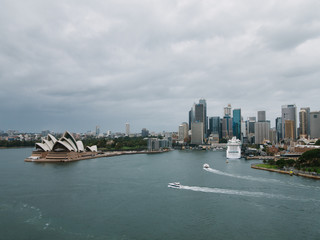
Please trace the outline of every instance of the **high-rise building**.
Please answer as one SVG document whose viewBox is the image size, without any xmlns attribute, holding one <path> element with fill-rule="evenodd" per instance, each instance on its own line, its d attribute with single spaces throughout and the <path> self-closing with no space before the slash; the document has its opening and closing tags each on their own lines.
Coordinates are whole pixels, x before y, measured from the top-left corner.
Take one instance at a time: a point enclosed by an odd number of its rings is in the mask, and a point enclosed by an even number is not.
<svg viewBox="0 0 320 240">
<path fill-rule="evenodd" d="M 305 110 L 307 114 L 307 121 L 306 119 L 307 124 L 306 131 L 307 137 L 310 137 L 310 107 L 304 107 L 299 109 L 304 110 Z"/>
<path fill-rule="evenodd" d="M 228 106 L 224 108 L 224 116 L 227 116 L 231 117 L 231 111 L 232 107 L 231 109 L 231 104 L 228 104 Z"/>
<path fill-rule="evenodd" d="M 191 131 L 191 144 L 203 144 L 204 135 L 203 134 L 203 122 L 192 122 Z"/>
<path fill-rule="evenodd" d="M 178 140 L 181 141 L 187 142 L 188 140 L 188 130 L 189 128 L 188 123 L 184 122 L 183 123 L 179 125 Z"/>
<path fill-rule="evenodd" d="M 277 136 L 276 141 L 279 142 L 280 142 L 280 141 L 282 138 L 282 119 L 281 117 L 277 117 L 275 121 L 276 134 Z"/>
<path fill-rule="evenodd" d="M 293 127 L 293 139 L 290 140 L 295 140 L 296 138 L 296 125 L 297 127 L 296 120 L 296 105 L 294 104 L 290 104 L 292 105 L 284 105 L 281 107 L 282 117 L 282 138 L 285 139 L 287 135 L 288 136 L 291 134 L 286 134 L 285 129 L 286 131 L 285 123 L 289 124 L 290 126 L 287 127 L 287 129 L 292 129 Z M 292 123 L 293 125 L 292 127 L 291 125 Z M 291 121 L 286 121 L 289 120 Z M 292 121 L 294 122 L 289 122 Z"/>
<path fill-rule="evenodd" d="M 257 116 L 258 114 L 258 122 L 265 122 L 266 120 L 266 112 L 264 111 L 258 111 Z"/>
<path fill-rule="evenodd" d="M 320 111 L 316 111 L 314 112 L 310 112 L 310 138 L 320 138 Z"/>
<path fill-rule="evenodd" d="M 306 110 L 305 109 L 301 109 L 299 113 L 299 137 L 302 138 L 308 138 L 307 130 L 308 128 L 308 122 L 307 115 L 308 115 Z"/>
<path fill-rule="evenodd" d="M 141 132 L 141 136 L 144 137 L 148 137 L 149 135 L 149 131 L 145 128 L 143 128 Z"/>
<path fill-rule="evenodd" d="M 292 120 L 285 120 L 285 134 L 284 139 L 289 140 L 295 140 L 295 122 Z"/>
<path fill-rule="evenodd" d="M 126 136 L 129 136 L 130 134 L 130 124 L 128 123 L 125 124 L 126 132 Z"/>
<path fill-rule="evenodd" d="M 254 143 L 255 129 L 256 117 L 248 117 L 248 121 L 247 119 L 246 124 L 247 139 L 248 143 Z"/>
<path fill-rule="evenodd" d="M 100 133 L 100 126 L 96 126 L 96 135 L 97 137 Z"/>
<path fill-rule="evenodd" d="M 203 121 L 204 123 L 204 137 L 207 137 L 208 125 L 207 109 L 207 107 L 206 100 L 202 98 L 198 101 L 200 102 L 198 103 L 203 105 L 204 117 Z"/>
<path fill-rule="evenodd" d="M 232 125 L 233 133 L 233 137 L 234 135 L 237 139 L 241 139 L 241 109 L 234 109 L 233 112 Z"/>
<path fill-rule="evenodd" d="M 222 130 L 221 128 L 222 134 L 222 138 L 224 138 L 231 139 L 233 135 L 232 122 L 232 118 L 230 116 L 226 115 L 222 120 Z"/>
<path fill-rule="evenodd" d="M 255 125 L 255 144 L 263 144 L 265 140 L 269 140 L 270 141 L 269 133 L 270 127 L 270 122 L 268 121 L 264 121 L 266 122 L 256 122 Z"/>
</svg>

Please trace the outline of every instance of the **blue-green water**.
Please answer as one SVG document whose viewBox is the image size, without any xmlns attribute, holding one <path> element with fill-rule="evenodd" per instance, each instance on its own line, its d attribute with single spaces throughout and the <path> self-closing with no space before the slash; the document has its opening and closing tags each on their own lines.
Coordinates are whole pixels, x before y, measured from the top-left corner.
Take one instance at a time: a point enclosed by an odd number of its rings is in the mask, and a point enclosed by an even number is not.
<svg viewBox="0 0 320 240">
<path fill-rule="evenodd" d="M 0 239 L 173 239 L 320 239 L 320 181 L 275 173 L 251 169 L 252 161 L 240 160 L 226 161 L 224 152 L 196 151 L 173 151 L 168 153 L 147 155 L 129 155 L 80 161 L 71 163 L 51 164 L 25 163 L 23 159 L 31 154 L 32 149 L 0 149 Z M 182 189 L 167 188 L 168 183 L 178 181 L 183 185 Z M 205 171 L 201 166 L 207 162 L 212 169 Z"/>
</svg>

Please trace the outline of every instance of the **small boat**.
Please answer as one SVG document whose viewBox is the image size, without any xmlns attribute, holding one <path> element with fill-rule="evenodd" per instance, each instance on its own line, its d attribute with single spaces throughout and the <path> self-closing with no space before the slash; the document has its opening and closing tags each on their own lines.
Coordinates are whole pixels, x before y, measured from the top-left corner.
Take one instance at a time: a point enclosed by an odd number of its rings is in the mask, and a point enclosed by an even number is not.
<svg viewBox="0 0 320 240">
<path fill-rule="evenodd" d="M 205 163 L 203 166 L 203 168 L 207 168 L 206 169 L 210 167 L 209 164 Z"/>
<path fill-rule="evenodd" d="M 168 187 L 175 188 L 179 188 L 177 189 L 181 188 L 181 186 L 180 182 L 172 182 L 174 183 L 170 183 L 169 182 Z"/>
</svg>

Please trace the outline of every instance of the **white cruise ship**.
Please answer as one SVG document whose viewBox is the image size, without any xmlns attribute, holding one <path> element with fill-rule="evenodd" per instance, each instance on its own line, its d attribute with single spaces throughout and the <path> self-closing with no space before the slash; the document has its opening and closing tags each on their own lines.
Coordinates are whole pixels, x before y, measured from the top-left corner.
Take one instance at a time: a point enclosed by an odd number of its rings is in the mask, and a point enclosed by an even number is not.
<svg viewBox="0 0 320 240">
<path fill-rule="evenodd" d="M 232 139 L 228 141 L 227 145 L 226 156 L 229 159 L 237 159 L 241 158 L 241 141 L 235 137 L 232 138 Z"/>
</svg>

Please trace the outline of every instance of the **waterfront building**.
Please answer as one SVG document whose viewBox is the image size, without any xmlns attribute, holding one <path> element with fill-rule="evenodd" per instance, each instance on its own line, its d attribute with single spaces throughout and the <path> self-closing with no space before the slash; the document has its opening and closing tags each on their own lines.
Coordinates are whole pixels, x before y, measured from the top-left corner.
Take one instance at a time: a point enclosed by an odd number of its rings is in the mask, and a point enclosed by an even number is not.
<svg viewBox="0 0 320 240">
<path fill-rule="evenodd" d="M 233 133 L 233 137 L 234 135 L 237 139 L 241 140 L 241 109 L 234 109 L 233 112 L 232 125 Z"/>
<path fill-rule="evenodd" d="M 179 141 L 186 142 L 188 141 L 188 130 L 189 128 L 188 123 L 184 122 L 183 123 L 179 125 L 178 138 Z"/>
<path fill-rule="evenodd" d="M 286 123 L 290 125 L 290 126 L 287 126 L 287 129 L 289 129 L 293 128 L 293 138 L 290 140 L 295 140 L 296 138 L 296 130 L 297 126 L 296 121 L 296 105 L 294 104 L 290 104 L 292 105 L 282 105 L 281 109 L 282 117 L 282 139 L 285 139 L 287 135 L 288 136 L 291 136 L 291 132 L 290 134 L 287 134 L 285 131 L 286 127 L 285 125 Z M 291 125 L 292 123 L 293 125 L 292 127 Z M 294 122 L 289 122 L 292 121 Z M 290 121 L 287 121 L 288 120 Z"/>
<path fill-rule="evenodd" d="M 305 109 L 301 109 L 299 113 L 299 137 L 302 138 L 308 138 L 308 134 L 307 132 L 308 126 L 307 111 Z"/>
<path fill-rule="evenodd" d="M 125 124 L 126 136 L 129 136 L 130 134 L 130 124 L 128 123 Z"/>
<path fill-rule="evenodd" d="M 310 112 L 310 138 L 320 138 L 320 111 L 313 111 L 315 112 Z"/>
<path fill-rule="evenodd" d="M 203 134 L 203 127 L 204 123 L 202 122 L 192 122 L 191 131 L 191 144 L 203 144 L 204 135 Z"/>
<path fill-rule="evenodd" d="M 266 120 L 266 112 L 264 111 L 258 111 L 257 116 L 258 114 L 258 122 L 265 122 Z"/>
<path fill-rule="evenodd" d="M 270 140 L 269 132 L 270 128 L 270 122 L 268 121 L 264 121 L 266 122 L 255 122 L 255 144 L 263 144 L 265 140 Z"/>
<path fill-rule="evenodd" d="M 302 110 L 306 111 L 306 134 L 309 139 L 310 135 L 310 107 L 304 107 L 299 109 Z"/>
</svg>

